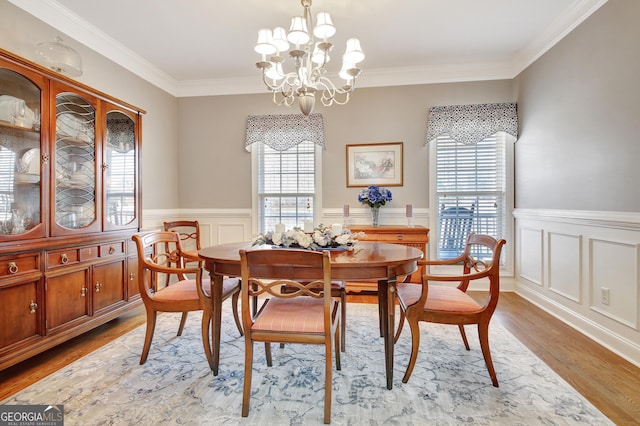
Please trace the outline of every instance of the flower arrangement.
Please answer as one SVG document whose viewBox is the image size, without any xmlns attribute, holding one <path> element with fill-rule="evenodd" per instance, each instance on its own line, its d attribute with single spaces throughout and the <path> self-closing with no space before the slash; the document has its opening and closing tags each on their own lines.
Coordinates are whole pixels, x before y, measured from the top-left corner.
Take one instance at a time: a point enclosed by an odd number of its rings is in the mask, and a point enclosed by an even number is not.
<svg viewBox="0 0 640 426">
<path fill-rule="evenodd" d="M 392 195 L 391 191 L 385 188 L 381 188 L 376 185 L 371 185 L 366 188 L 361 190 L 358 196 L 358 202 L 365 204 L 373 208 L 379 208 L 380 206 L 384 206 L 387 202 L 392 201 Z"/>
<path fill-rule="evenodd" d="M 364 236 L 363 232 L 353 233 L 347 229 L 337 229 L 320 224 L 318 227 L 315 227 L 312 233 L 306 233 L 298 227 L 283 232 L 269 231 L 264 234 L 260 234 L 252 240 L 252 245 L 261 245 L 266 244 L 286 248 L 299 248 L 313 250 L 320 250 L 332 248 L 339 248 L 347 250 L 353 250 L 358 238 Z"/>
</svg>

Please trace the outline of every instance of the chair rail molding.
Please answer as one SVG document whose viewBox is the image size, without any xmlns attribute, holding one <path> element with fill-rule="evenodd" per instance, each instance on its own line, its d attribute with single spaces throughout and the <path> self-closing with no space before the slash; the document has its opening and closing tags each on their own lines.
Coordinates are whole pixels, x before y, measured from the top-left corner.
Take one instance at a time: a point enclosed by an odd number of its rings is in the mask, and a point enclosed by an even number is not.
<svg viewBox="0 0 640 426">
<path fill-rule="evenodd" d="M 527 209 L 516 209 L 514 213 L 516 228 L 516 272 L 515 292 L 604 346 L 636 365 L 640 367 L 640 213 L 622 212 Z"/>
</svg>

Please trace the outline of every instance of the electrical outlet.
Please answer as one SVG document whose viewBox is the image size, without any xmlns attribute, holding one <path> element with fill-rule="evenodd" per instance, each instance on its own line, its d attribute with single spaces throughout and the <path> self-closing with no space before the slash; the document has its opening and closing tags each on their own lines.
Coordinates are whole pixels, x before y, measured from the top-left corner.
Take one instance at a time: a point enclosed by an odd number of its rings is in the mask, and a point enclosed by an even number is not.
<svg viewBox="0 0 640 426">
<path fill-rule="evenodd" d="M 605 305 L 609 305 L 610 301 L 610 290 L 607 288 L 602 287 L 601 290 L 601 303 Z"/>
</svg>

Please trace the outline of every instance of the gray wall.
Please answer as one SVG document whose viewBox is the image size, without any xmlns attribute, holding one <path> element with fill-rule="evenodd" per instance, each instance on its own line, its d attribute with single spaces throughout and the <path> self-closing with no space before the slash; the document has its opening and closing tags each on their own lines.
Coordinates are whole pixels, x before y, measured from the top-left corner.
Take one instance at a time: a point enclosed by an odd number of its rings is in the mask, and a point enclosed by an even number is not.
<svg viewBox="0 0 640 426">
<path fill-rule="evenodd" d="M 428 149 L 424 145 L 427 112 L 432 105 L 439 105 L 513 101 L 512 80 L 374 88 L 359 88 L 346 106 L 316 107 L 315 111 L 323 114 L 326 148 L 323 154 L 323 208 L 341 208 L 346 202 L 356 206 L 359 188 L 346 188 L 346 144 L 404 142 L 404 187 L 391 187 L 394 199 L 390 207 L 403 207 L 407 203 L 413 203 L 418 208 L 428 208 Z M 179 132 L 180 208 L 251 208 L 251 156 L 244 148 L 246 119 L 247 115 L 298 113 L 297 105 L 291 108 L 272 105 L 270 94 L 234 96 L 216 96 L 179 99 Z"/>
<path fill-rule="evenodd" d="M 405 185 L 394 189 L 395 207 L 411 202 L 418 208 L 428 207 L 428 154 L 423 142 L 428 108 L 433 105 L 488 102 L 517 101 L 520 119 L 520 138 L 516 145 L 516 207 L 524 208 L 621 211 L 640 211 L 640 198 L 638 194 L 640 147 L 639 95 L 640 51 L 636 44 L 640 37 L 640 30 L 635 21 L 640 14 L 640 2 L 627 0 L 609 0 L 606 4 L 514 80 L 358 89 L 348 105 L 315 109 L 323 114 L 327 147 L 323 157 L 324 208 L 337 208 L 346 202 L 354 204 L 358 189 L 345 187 L 345 144 L 400 141 L 405 143 Z M 176 99 L 68 37 L 66 41 L 83 55 L 85 73 L 77 80 L 149 111 L 143 120 L 143 209 L 204 208 L 249 208 L 251 204 L 250 156 L 243 148 L 246 116 L 253 114 L 284 114 L 298 111 L 272 105 L 268 94 Z M 59 32 L 4 0 L 0 0 L 0 47 L 30 59 L 38 42 L 53 39 Z"/>
<path fill-rule="evenodd" d="M 640 160 L 640 49 L 637 44 L 640 39 L 640 1 L 610 0 L 608 2 L 526 70 L 515 80 L 520 124 L 520 137 L 516 145 L 516 207 L 523 208 L 634 212 L 640 211 L 640 168 L 637 164 Z"/>
<path fill-rule="evenodd" d="M 178 123 L 176 119 L 177 113 L 177 100 L 172 96 L 150 84 L 65 35 L 4 0 L 0 0 L 0 47 L 27 59 L 34 60 L 36 44 L 43 41 L 52 41 L 57 35 L 61 35 L 66 43 L 78 51 L 83 59 L 84 74 L 75 80 L 148 111 L 143 118 L 143 154 L 142 159 L 143 209 L 169 209 L 178 208 L 178 175 L 176 162 Z"/>
</svg>

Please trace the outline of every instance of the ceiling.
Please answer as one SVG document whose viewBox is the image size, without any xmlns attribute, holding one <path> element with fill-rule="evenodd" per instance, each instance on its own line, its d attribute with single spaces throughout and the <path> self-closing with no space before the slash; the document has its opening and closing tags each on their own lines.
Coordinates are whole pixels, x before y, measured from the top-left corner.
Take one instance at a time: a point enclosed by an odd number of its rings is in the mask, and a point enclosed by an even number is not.
<svg viewBox="0 0 640 426">
<path fill-rule="evenodd" d="M 368 87 L 512 78 L 557 42 L 607 1 L 604 0 L 314 0 L 311 10 L 314 16 L 321 11 L 329 12 L 337 29 L 332 56 L 338 59 L 329 64 L 329 71 L 337 73 L 347 37 L 358 37 L 367 58 L 360 64 L 363 71 L 358 86 Z M 282 26 L 287 29 L 292 16 L 302 14 L 300 0 L 111 0 L 107 1 L 67 0 L 8 0 L 67 35 L 67 43 L 73 45 L 69 37 L 102 54 L 148 81 L 176 96 L 194 96 L 264 92 L 259 70 L 254 65 L 260 59 L 253 49 L 259 29 Z"/>
</svg>

